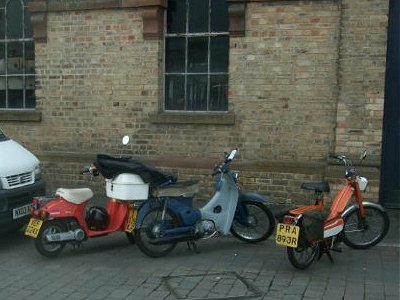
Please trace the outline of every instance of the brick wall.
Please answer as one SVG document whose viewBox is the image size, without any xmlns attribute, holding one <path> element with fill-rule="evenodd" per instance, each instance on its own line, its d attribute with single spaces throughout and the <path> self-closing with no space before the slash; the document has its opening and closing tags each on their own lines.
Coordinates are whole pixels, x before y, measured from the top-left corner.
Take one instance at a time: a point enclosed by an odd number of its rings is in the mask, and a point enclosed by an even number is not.
<svg viewBox="0 0 400 300">
<path fill-rule="evenodd" d="M 160 109 L 162 101 L 162 39 L 143 39 L 143 8 L 73 10 L 67 11 L 58 10 L 47 13 L 47 43 L 36 43 L 36 58 L 38 111 L 42 114 L 41 122 L 4 122 L 0 124 L 6 132 L 35 152 L 43 163 L 44 176 L 48 183 L 48 190 L 50 194 L 59 186 L 68 187 L 90 185 L 102 194 L 102 180 L 90 181 L 78 174 L 81 168 L 92 161 L 96 153 L 125 154 L 151 161 L 166 171 L 176 173 L 183 179 L 201 178 L 203 200 L 212 193 L 211 167 L 220 159 L 222 152 L 238 146 L 242 153 L 235 167 L 241 171 L 241 181 L 245 188 L 270 195 L 275 203 L 301 203 L 310 195 L 298 189 L 302 181 L 316 181 L 325 177 L 330 179 L 334 191 L 343 178 L 343 170 L 329 164 L 327 160 L 328 153 L 336 151 L 350 152 L 354 156 L 363 147 L 370 148 L 376 162 L 380 154 L 386 26 L 386 1 L 377 0 L 277 1 L 246 1 L 245 36 L 231 37 L 230 66 L 229 111 L 236 121 L 232 124 L 202 123 L 178 124 L 154 121 L 154 116 Z M 377 198 L 379 181 L 379 163 L 363 168 L 368 171 L 372 184 L 367 196 Z M 128 133 L 132 140 L 127 147 L 120 146 L 120 138 Z"/>
</svg>

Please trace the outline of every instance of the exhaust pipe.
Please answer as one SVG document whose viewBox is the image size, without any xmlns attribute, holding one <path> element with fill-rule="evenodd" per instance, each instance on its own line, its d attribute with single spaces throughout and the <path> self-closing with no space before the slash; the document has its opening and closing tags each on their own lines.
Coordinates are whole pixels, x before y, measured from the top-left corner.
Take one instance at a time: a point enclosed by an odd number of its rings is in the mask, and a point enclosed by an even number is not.
<svg viewBox="0 0 400 300">
<path fill-rule="evenodd" d="M 85 232 L 81 229 L 77 229 L 73 231 L 71 230 L 67 232 L 56 233 L 52 234 L 48 234 L 45 236 L 48 243 L 55 243 L 73 241 L 80 241 L 84 240 L 85 236 Z"/>
<path fill-rule="evenodd" d="M 180 242 L 192 240 L 196 240 L 201 238 L 202 236 L 199 232 L 197 233 L 191 233 L 178 235 L 172 236 L 168 236 L 152 239 L 154 240 L 149 241 L 150 244 L 157 245 L 161 245 L 170 243 L 175 242 Z"/>
</svg>

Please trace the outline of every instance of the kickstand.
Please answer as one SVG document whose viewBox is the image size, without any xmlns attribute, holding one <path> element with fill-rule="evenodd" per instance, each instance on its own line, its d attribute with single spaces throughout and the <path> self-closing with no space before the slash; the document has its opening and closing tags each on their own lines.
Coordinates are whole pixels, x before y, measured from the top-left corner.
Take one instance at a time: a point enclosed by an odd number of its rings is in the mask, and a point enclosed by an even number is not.
<svg viewBox="0 0 400 300">
<path fill-rule="evenodd" d="M 321 248 L 319 255 L 318 260 L 323 256 L 321 255 L 326 254 L 328 257 L 331 263 L 334 264 L 334 261 L 330 251 L 330 247 L 328 246 L 326 242 L 321 242 L 320 245 L 320 250 Z"/>
<path fill-rule="evenodd" d="M 192 250 L 196 253 L 199 253 L 196 243 L 193 241 L 187 241 L 188 250 Z"/>
</svg>

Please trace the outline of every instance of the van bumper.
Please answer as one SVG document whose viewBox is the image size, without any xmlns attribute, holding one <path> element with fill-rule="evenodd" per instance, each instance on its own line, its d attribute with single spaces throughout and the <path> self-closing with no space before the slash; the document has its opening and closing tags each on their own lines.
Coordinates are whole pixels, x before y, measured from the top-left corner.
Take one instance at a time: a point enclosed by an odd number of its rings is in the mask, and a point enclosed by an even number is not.
<svg viewBox="0 0 400 300">
<path fill-rule="evenodd" d="M 14 230 L 19 228 L 25 225 L 29 219 L 29 215 L 25 215 L 14 219 L 13 216 L 13 211 L 15 208 L 19 208 L 31 203 L 34 196 L 38 196 L 45 195 L 45 184 L 44 180 L 40 179 L 31 185 L 9 190 L 0 189 L 0 232 L 4 232 Z"/>
</svg>

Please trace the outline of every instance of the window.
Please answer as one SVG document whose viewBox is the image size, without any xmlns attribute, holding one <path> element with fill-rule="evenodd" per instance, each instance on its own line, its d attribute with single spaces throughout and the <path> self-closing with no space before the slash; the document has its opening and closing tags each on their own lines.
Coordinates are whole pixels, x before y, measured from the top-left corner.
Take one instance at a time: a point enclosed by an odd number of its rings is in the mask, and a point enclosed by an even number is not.
<svg viewBox="0 0 400 300">
<path fill-rule="evenodd" d="M 34 43 L 30 18 L 30 14 L 27 7 L 29 0 L 0 0 L 0 109 L 30 109 L 34 108 L 36 103 L 34 91 L 35 86 L 34 51 Z"/>
<path fill-rule="evenodd" d="M 167 14 L 167 30 L 165 37 L 165 111 L 228 111 L 228 74 L 229 52 L 228 13 L 228 8 L 225 0 L 169 0 Z"/>
</svg>

